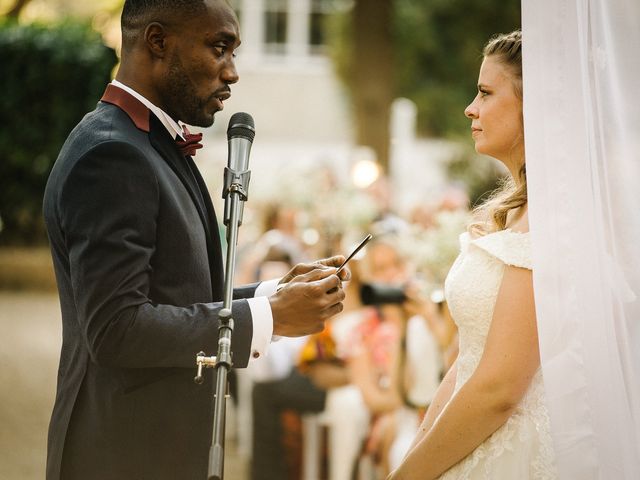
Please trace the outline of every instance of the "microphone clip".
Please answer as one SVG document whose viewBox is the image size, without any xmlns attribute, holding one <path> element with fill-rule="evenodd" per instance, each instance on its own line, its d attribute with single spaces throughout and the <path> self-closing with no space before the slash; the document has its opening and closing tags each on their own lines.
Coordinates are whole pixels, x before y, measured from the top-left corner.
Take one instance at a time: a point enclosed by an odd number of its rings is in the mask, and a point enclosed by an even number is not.
<svg viewBox="0 0 640 480">
<path fill-rule="evenodd" d="M 223 198 L 226 200 L 231 193 L 239 193 L 239 201 L 246 201 L 248 198 L 248 193 L 251 171 L 247 170 L 242 172 L 237 172 L 225 166 L 224 175 L 224 179 Z"/>
<path fill-rule="evenodd" d="M 248 192 L 251 174 L 250 170 L 238 172 L 233 170 L 228 167 L 225 167 L 224 174 L 224 186 L 222 192 L 222 196 L 225 200 L 225 205 L 224 224 L 228 226 L 231 216 L 231 205 L 234 196 L 238 202 L 245 202 L 248 198 Z M 242 225 L 243 207 L 244 203 L 240 203 L 239 208 L 238 225 Z"/>
</svg>

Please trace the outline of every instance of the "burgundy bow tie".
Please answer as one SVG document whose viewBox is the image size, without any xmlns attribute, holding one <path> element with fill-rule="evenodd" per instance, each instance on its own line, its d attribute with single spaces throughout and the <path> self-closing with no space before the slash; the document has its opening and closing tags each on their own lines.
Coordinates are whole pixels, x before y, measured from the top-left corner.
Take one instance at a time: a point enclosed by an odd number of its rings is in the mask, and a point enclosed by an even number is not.
<svg viewBox="0 0 640 480">
<path fill-rule="evenodd" d="M 176 142 L 177 145 L 180 149 L 184 156 L 194 156 L 197 150 L 202 148 L 204 146 L 200 143 L 203 137 L 202 133 L 193 134 L 189 132 L 189 131 L 185 125 L 182 125 L 183 132 L 183 136 L 185 140 L 180 139 L 178 135 Z"/>
</svg>

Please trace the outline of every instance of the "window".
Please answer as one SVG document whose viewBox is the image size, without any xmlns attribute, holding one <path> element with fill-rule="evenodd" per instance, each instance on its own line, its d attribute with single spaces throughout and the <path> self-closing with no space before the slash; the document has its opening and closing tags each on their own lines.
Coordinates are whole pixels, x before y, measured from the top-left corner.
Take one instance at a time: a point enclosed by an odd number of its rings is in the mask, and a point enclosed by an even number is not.
<svg viewBox="0 0 640 480">
<path fill-rule="evenodd" d="M 346 11 L 353 7 L 353 2 L 350 0 L 311 0 L 311 6 L 309 22 L 309 35 L 308 42 L 311 48 L 311 53 L 324 53 L 326 44 L 326 25 L 327 18 L 331 15 L 341 11 Z"/>
<path fill-rule="evenodd" d="M 266 0 L 264 16 L 265 22 L 265 45 L 267 53 L 284 53 L 287 40 L 287 31 L 288 15 L 287 0 Z"/>
<path fill-rule="evenodd" d="M 326 44 L 325 37 L 325 19 L 328 15 L 327 2 L 320 0 L 313 0 L 310 16 L 309 39 L 309 43 L 314 50 L 318 47 L 320 47 Z"/>
</svg>

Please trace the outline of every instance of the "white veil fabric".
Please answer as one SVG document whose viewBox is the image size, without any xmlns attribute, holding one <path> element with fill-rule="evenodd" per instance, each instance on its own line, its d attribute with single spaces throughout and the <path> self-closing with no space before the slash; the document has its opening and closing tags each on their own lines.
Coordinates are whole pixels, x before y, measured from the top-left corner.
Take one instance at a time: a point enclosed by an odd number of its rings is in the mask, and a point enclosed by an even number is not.
<svg viewBox="0 0 640 480">
<path fill-rule="evenodd" d="M 560 479 L 640 480 L 640 0 L 540 0 L 522 2 L 524 113 L 530 221 L 534 264 L 534 283 L 542 367 Z"/>
</svg>

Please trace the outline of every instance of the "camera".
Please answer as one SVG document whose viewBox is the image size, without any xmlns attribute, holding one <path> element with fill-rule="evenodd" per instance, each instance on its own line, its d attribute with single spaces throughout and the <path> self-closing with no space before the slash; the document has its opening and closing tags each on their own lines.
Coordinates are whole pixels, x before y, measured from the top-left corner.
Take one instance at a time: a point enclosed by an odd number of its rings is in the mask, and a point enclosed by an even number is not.
<svg viewBox="0 0 640 480">
<path fill-rule="evenodd" d="M 400 304 L 404 303 L 407 298 L 403 287 L 401 286 L 378 283 L 366 283 L 361 286 L 360 291 L 360 296 L 361 302 L 365 305 Z"/>
</svg>

